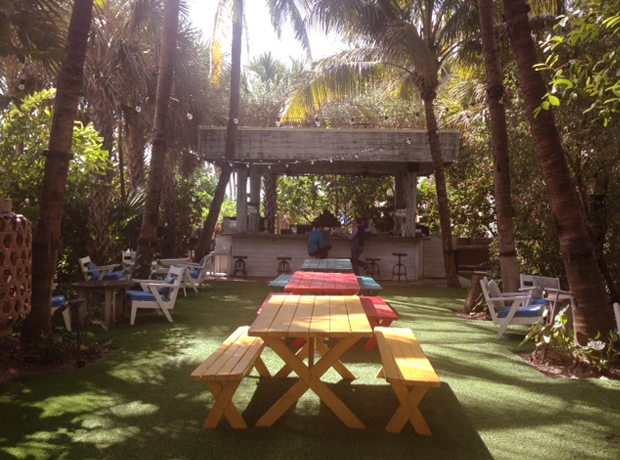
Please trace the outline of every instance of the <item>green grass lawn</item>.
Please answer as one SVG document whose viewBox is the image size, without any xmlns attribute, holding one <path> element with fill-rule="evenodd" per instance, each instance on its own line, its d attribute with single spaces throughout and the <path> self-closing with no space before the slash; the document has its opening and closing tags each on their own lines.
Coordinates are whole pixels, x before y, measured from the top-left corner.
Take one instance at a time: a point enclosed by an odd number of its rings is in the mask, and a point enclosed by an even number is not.
<svg viewBox="0 0 620 460">
<path fill-rule="evenodd" d="M 359 379 L 345 383 L 332 369 L 324 376 L 330 387 L 367 426 L 366 430 L 349 429 L 310 391 L 270 429 L 251 426 L 295 380 L 259 379 L 256 373 L 242 382 L 233 400 L 250 426 L 248 430 L 231 430 L 224 420 L 216 430 L 201 430 L 201 425 L 214 401 L 204 385 L 191 381 L 189 375 L 237 326 L 251 324 L 268 291 L 265 282 L 211 282 L 203 291 L 181 298 L 172 314 L 175 322 L 169 325 L 162 316 L 139 311 L 135 326 L 120 325 L 100 334 L 110 338 L 117 350 L 113 356 L 80 369 L 35 376 L 0 384 L 0 458 L 103 459 L 313 459 L 330 460 L 354 458 L 369 459 L 419 458 L 424 459 L 620 459 L 620 382 L 600 380 L 551 380 L 528 365 L 516 354 L 526 329 L 512 326 L 501 341 L 494 340 L 497 327 L 489 323 L 459 319 L 454 313 L 462 308 L 466 291 L 433 288 L 387 287 L 383 294 L 400 316 L 396 325 L 412 328 L 442 381 L 441 389 L 430 390 L 420 407 L 434 436 L 418 436 L 409 423 L 399 436 L 382 431 L 399 404 L 386 381 L 374 378 L 381 362 L 377 351 L 350 350 L 343 361 Z M 278 370 L 281 360 L 268 348 L 262 356 L 271 372 Z"/>
</svg>

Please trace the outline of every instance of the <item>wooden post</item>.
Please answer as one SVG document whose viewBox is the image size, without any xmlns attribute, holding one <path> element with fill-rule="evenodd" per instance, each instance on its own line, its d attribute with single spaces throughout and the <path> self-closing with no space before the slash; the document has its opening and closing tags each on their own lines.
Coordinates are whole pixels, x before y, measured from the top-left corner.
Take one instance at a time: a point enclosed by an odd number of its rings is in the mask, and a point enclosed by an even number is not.
<svg viewBox="0 0 620 460">
<path fill-rule="evenodd" d="M 395 226 L 394 231 L 396 236 L 400 236 L 405 224 L 406 215 L 407 199 L 406 185 L 407 181 L 407 171 L 398 171 L 395 176 L 395 199 L 394 203 L 395 209 Z"/>
<path fill-rule="evenodd" d="M 255 168 L 250 168 L 250 200 L 248 208 L 248 233 L 259 233 L 260 229 L 260 200 L 261 178 L 259 171 Z"/>
<path fill-rule="evenodd" d="M 247 180 L 248 174 L 245 165 L 241 165 L 236 169 L 237 175 L 237 210 L 236 225 L 237 233 L 247 233 L 248 229 L 248 217 L 247 194 Z"/>
<path fill-rule="evenodd" d="M 407 171 L 407 179 L 406 198 L 407 206 L 405 226 L 407 234 L 410 236 L 415 236 L 415 221 L 416 217 L 417 195 L 417 171 Z"/>
</svg>

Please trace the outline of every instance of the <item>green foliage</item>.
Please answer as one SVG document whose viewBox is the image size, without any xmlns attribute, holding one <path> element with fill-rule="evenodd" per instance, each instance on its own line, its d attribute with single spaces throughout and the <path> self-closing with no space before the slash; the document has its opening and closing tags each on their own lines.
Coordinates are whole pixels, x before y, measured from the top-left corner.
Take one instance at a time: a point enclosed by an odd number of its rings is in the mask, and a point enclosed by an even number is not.
<svg viewBox="0 0 620 460">
<path fill-rule="evenodd" d="M 566 16 L 562 16 L 555 29 L 556 35 L 547 36 L 544 45 L 548 55 L 545 63 L 537 66 L 538 69 L 551 72 L 551 89 L 539 109 L 548 110 L 553 106 L 560 106 L 560 96 L 566 103 L 570 104 L 583 98 L 587 101 L 586 113 L 592 112 L 596 120 L 600 120 L 605 127 L 616 118 L 620 108 L 620 56 L 618 52 L 620 44 L 620 2 L 616 0 L 609 1 L 597 0 L 581 0 Z"/>
<path fill-rule="evenodd" d="M 584 347 L 574 341 L 574 331 L 569 325 L 567 312 L 572 307 L 569 305 L 561 310 L 552 324 L 546 321 L 546 313 L 539 322 L 532 326 L 522 343 L 533 341 L 539 354 L 544 363 L 548 352 L 554 352 L 572 357 L 574 366 L 581 362 L 595 368 L 598 372 L 609 370 L 616 362 L 620 354 L 618 347 L 618 335 L 616 331 L 611 331 L 607 342 L 600 340 L 600 334 L 597 335 L 596 340 L 588 342 Z"/>
</svg>

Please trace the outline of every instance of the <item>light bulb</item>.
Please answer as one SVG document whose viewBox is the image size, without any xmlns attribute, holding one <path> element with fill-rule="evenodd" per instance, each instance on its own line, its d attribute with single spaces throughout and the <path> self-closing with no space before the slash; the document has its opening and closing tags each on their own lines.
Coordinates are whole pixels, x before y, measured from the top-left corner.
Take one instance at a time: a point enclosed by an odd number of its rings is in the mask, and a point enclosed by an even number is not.
<svg viewBox="0 0 620 460">
<path fill-rule="evenodd" d="M 135 111 L 138 113 L 140 113 L 142 109 L 140 105 L 136 105 L 135 107 Z"/>
<path fill-rule="evenodd" d="M 232 120 L 235 125 L 238 124 L 239 121 L 238 118 L 234 117 L 236 118 L 232 118 L 234 119 Z"/>
<path fill-rule="evenodd" d="M 190 112 L 189 111 L 186 115 L 186 116 L 188 120 L 192 120 L 193 118 L 193 114 Z"/>
</svg>

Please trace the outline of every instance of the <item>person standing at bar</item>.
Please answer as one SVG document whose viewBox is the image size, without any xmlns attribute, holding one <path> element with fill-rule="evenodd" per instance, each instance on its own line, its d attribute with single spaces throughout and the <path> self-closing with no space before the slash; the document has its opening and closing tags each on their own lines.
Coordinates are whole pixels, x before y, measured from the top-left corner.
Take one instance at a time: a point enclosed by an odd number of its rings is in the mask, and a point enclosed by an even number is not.
<svg viewBox="0 0 620 460">
<path fill-rule="evenodd" d="M 325 242 L 325 238 L 322 226 L 318 226 L 310 233 L 308 241 L 308 254 L 313 257 L 316 257 L 320 259 L 327 259 L 328 251 L 332 246 Z"/>
<path fill-rule="evenodd" d="M 349 237 L 351 244 L 351 261 L 355 275 L 359 275 L 359 266 L 365 269 L 368 267 L 368 263 L 359 259 L 360 255 L 363 253 L 364 249 L 365 231 L 369 224 L 368 218 L 358 218 L 356 221 L 356 225 Z"/>
</svg>

